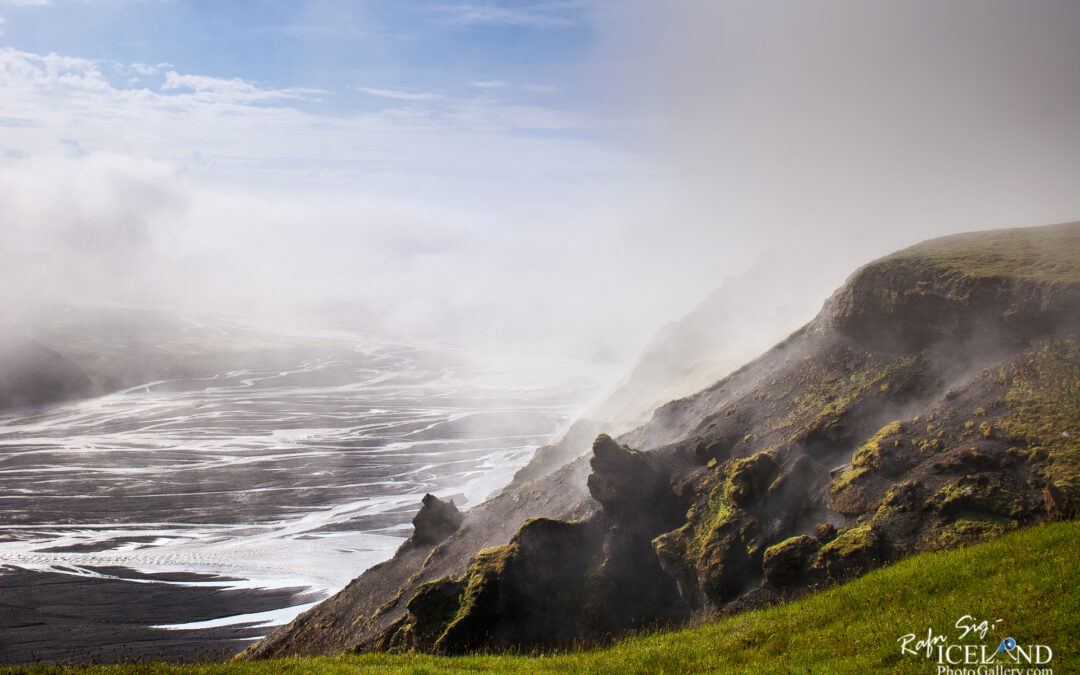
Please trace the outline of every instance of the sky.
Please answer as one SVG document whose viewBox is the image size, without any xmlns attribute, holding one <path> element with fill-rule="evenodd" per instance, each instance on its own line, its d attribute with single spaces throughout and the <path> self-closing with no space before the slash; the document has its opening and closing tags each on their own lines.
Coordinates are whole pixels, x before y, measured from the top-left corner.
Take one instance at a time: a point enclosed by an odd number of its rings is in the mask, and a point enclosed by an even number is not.
<svg viewBox="0 0 1080 675">
<path fill-rule="evenodd" d="M 784 249 L 820 262 L 814 273 L 779 266 L 772 281 L 816 305 L 859 264 L 932 235 L 1080 220 L 1080 3 L 1063 0 L 823 1 L 620 0 L 224 2 L 169 0 L 0 0 L 0 260 L 5 276 L 0 305 L 22 309 L 60 300 L 100 301 L 250 313 L 463 343 L 626 362 L 663 323 L 684 314 L 724 281 Z"/>
</svg>

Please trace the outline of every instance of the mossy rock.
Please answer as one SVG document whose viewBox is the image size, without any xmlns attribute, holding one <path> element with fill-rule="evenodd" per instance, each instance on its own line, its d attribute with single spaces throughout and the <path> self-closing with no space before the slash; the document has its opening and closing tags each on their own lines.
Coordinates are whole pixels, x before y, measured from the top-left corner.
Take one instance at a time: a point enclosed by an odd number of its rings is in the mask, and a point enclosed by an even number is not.
<svg viewBox="0 0 1080 675">
<path fill-rule="evenodd" d="M 894 421 L 882 427 L 868 440 L 853 453 L 851 463 L 853 468 L 864 468 L 890 475 L 895 475 L 911 467 L 915 462 L 915 458 L 910 457 L 908 447 L 901 442 L 900 438 L 904 431 L 903 424 L 899 421 Z"/>
<path fill-rule="evenodd" d="M 962 545 L 967 545 L 976 543 L 1000 536 L 1009 530 L 1017 527 L 1016 521 L 992 516 L 980 516 L 982 517 L 961 518 L 944 524 L 930 531 L 927 535 L 923 547 L 934 550 L 950 548 Z"/>
<path fill-rule="evenodd" d="M 886 561 L 886 541 L 881 532 L 869 523 L 841 532 L 836 539 L 821 547 L 816 566 L 832 579 L 845 579 L 863 573 L 879 566 Z"/>
<path fill-rule="evenodd" d="M 889 489 L 879 505 L 874 517 L 875 520 L 897 515 L 911 513 L 921 509 L 923 498 L 923 484 L 916 480 L 899 482 Z"/>
<path fill-rule="evenodd" d="M 744 508 L 753 504 L 761 499 L 766 493 L 768 488 L 779 472 L 780 466 L 776 458 L 769 452 L 761 452 L 747 458 L 733 461 L 728 467 L 727 496 L 736 507 Z"/>
<path fill-rule="evenodd" d="M 739 533 L 731 533 L 720 538 L 709 541 L 697 563 L 698 582 L 706 597 L 714 603 L 719 604 L 732 599 L 745 587 L 751 560 L 746 542 Z"/>
<path fill-rule="evenodd" d="M 465 588 L 464 580 L 443 578 L 419 586 L 407 605 L 410 627 L 414 639 L 422 645 L 433 644 L 458 614 Z"/>
<path fill-rule="evenodd" d="M 701 606 L 704 600 L 699 584 L 696 554 L 691 555 L 690 546 L 694 539 L 692 523 L 687 523 L 677 530 L 663 534 L 652 540 L 652 545 L 662 568 L 675 582 L 681 597 L 688 606 L 697 608 Z"/>
<path fill-rule="evenodd" d="M 766 549 L 764 554 L 762 567 L 765 578 L 770 583 L 777 586 L 786 586 L 795 584 L 803 581 L 807 573 L 812 567 L 821 544 L 818 540 L 805 535 L 800 535 L 785 540 Z"/>
<path fill-rule="evenodd" d="M 435 651 L 455 653 L 482 646 L 489 637 L 487 628 L 492 616 L 497 616 L 500 591 L 500 581 L 509 563 L 518 552 L 517 542 L 511 544 L 483 549 L 474 556 L 462 580 L 464 587 L 457 611 L 434 645 Z"/>
<path fill-rule="evenodd" d="M 868 467 L 860 467 L 845 472 L 834 478 L 829 487 L 829 491 L 832 508 L 845 515 L 852 516 L 864 513 L 872 507 L 872 501 L 866 492 L 866 479 L 870 478 L 872 473 Z"/>
<path fill-rule="evenodd" d="M 1013 519 L 1022 518 L 1031 514 L 1032 508 L 1024 496 L 1024 492 L 1006 483 L 1000 475 L 977 474 L 964 476 L 940 488 L 928 501 L 927 506 L 940 513 L 943 517 L 948 518 L 962 512 L 984 513 Z"/>
<path fill-rule="evenodd" d="M 933 464 L 932 469 L 938 473 L 956 473 L 961 472 L 968 473 L 984 471 L 995 471 L 1001 469 L 1004 464 L 1009 461 L 1009 455 L 1000 451 L 985 450 L 974 446 L 971 446 L 949 452 Z"/>
<path fill-rule="evenodd" d="M 1074 490 L 1064 490 L 1053 483 L 1049 483 L 1044 487 L 1043 494 L 1044 507 L 1048 516 L 1054 519 L 1072 519 L 1080 516 L 1080 499 Z"/>
</svg>

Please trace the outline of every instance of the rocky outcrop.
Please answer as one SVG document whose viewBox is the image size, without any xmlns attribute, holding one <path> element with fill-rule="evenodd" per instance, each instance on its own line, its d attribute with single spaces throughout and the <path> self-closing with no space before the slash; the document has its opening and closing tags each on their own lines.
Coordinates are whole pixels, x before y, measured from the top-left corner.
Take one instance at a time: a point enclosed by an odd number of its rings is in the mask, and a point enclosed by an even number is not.
<svg viewBox="0 0 1080 675">
<path fill-rule="evenodd" d="M 618 520 L 639 521 L 660 518 L 678 508 L 670 485 L 665 476 L 653 469 L 644 455 L 618 443 L 604 433 L 597 437 L 592 446 L 593 454 L 590 460 L 591 471 L 587 483 L 591 496 L 600 504 L 605 513 Z"/>
<path fill-rule="evenodd" d="M 525 522 L 538 517 L 569 521 L 585 519 L 596 513 L 599 507 L 590 497 L 585 486 L 589 468 L 587 459 L 581 459 L 538 478 L 509 488 L 464 513 L 460 527 L 439 543 L 408 539 L 391 559 L 369 569 L 334 596 L 296 618 L 291 624 L 279 628 L 241 654 L 240 658 L 267 658 L 297 654 L 309 656 L 336 654 L 349 650 L 392 647 L 389 640 L 408 613 L 408 606 L 422 587 L 434 583 L 444 594 L 422 595 L 416 608 L 431 621 L 416 628 L 419 644 L 432 645 L 438 636 L 433 634 L 438 627 L 446 628 L 438 612 L 425 607 L 425 601 L 436 602 L 457 587 L 451 581 L 462 577 L 479 551 L 508 544 Z M 402 636 L 401 642 L 412 644 L 413 637 Z"/>
<path fill-rule="evenodd" d="M 443 541 L 460 528 L 464 518 L 453 502 L 443 502 L 430 493 L 424 496 L 422 500 L 422 506 L 413 519 L 414 533 L 411 539 L 415 544 L 437 544 Z"/>
<path fill-rule="evenodd" d="M 673 496 L 662 493 L 668 486 L 639 454 L 603 435 L 596 439 L 588 483 L 593 497 L 601 506 L 601 513 L 585 521 L 563 522 L 547 518 L 528 519 L 508 544 L 482 550 L 473 557 L 465 573 L 420 586 L 407 604 L 407 614 L 359 649 L 414 649 L 455 654 L 514 646 L 553 647 L 582 639 L 601 641 L 659 619 L 672 620 L 685 616 L 687 608 L 651 550 L 650 540 L 677 520 L 677 513 L 663 506 L 674 506 Z"/>
</svg>

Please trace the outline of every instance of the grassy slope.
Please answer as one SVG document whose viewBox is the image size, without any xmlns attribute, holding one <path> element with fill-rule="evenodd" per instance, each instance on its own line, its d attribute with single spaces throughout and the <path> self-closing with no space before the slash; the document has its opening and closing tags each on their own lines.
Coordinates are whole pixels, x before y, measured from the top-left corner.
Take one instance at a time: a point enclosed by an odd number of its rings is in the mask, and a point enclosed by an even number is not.
<svg viewBox="0 0 1080 675">
<path fill-rule="evenodd" d="M 517 656 L 436 657 L 419 654 L 372 654 L 325 659 L 301 659 L 179 667 L 159 665 L 101 666 L 84 669 L 48 667 L 0 669 L 0 673 L 82 673 L 106 675 L 125 673 L 201 673 L 208 674 L 406 672 L 413 673 L 470 672 L 706 672 L 895 672 L 936 673 L 936 665 L 920 657 L 900 656 L 897 638 L 908 633 L 924 634 L 929 627 L 956 642 L 955 620 L 966 614 L 1002 623 L 983 640 L 968 638 L 964 643 L 997 645 L 1002 637 L 1014 637 L 1022 644 L 1048 644 L 1055 652 L 1051 665 L 1059 674 L 1080 669 L 1080 580 L 1080 521 L 1029 528 L 976 547 L 920 555 L 871 573 L 844 586 L 821 592 L 784 606 L 742 614 L 696 628 L 628 639 L 608 649 L 539 657 Z"/>
</svg>

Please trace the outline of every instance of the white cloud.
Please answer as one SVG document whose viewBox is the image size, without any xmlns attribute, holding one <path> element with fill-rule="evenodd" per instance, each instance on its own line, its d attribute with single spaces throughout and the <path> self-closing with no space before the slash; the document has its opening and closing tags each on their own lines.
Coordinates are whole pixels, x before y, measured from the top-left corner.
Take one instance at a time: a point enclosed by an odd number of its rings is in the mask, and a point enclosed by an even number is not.
<svg viewBox="0 0 1080 675">
<path fill-rule="evenodd" d="M 5 17 L 0 17 L 0 36 L 4 35 L 4 29 L 3 27 L 6 22 L 7 21 L 3 18 Z"/>
<path fill-rule="evenodd" d="M 394 90 L 365 87 L 356 87 L 356 90 L 371 95 L 379 97 L 403 100 L 435 100 L 443 98 L 443 94 L 428 92 L 409 92 Z"/>
<path fill-rule="evenodd" d="M 52 0 L 0 0 L 0 4 L 4 4 L 16 6 L 46 6 L 52 4 Z"/>
<path fill-rule="evenodd" d="M 483 4 L 471 4 L 467 3 L 440 8 L 450 24 L 465 25 L 517 26 L 539 28 L 564 28 L 576 25 L 580 21 L 568 15 L 568 10 L 579 9 L 580 3 L 575 2 L 538 2 L 522 7 L 506 7 Z"/>
<path fill-rule="evenodd" d="M 506 84 L 503 80 L 477 80 L 470 83 L 473 87 L 485 89 L 503 88 Z"/>
<path fill-rule="evenodd" d="M 416 180 L 429 180 L 431 192 L 463 196 L 462 188 L 488 191 L 488 197 L 514 201 L 520 195 L 489 191 L 503 180 L 508 191 L 521 190 L 539 175 L 566 186 L 580 183 L 571 176 L 576 172 L 605 176 L 637 172 L 635 159 L 571 138 L 530 139 L 516 134 L 523 129 L 569 130 L 592 125 L 584 116 L 542 107 L 510 106 L 488 99 L 397 99 L 430 102 L 423 110 L 409 107 L 368 112 L 320 112 L 316 89 L 264 89 L 241 79 L 225 79 L 167 72 L 160 90 L 136 85 L 113 86 L 97 62 L 53 54 L 41 55 L 0 48 L 0 106 L 4 118 L 20 126 L 5 125 L 4 150 L 30 156 L 54 153 L 63 139 L 75 139 L 89 152 L 104 150 L 157 158 L 181 170 L 200 170 L 211 165 L 218 179 L 253 181 L 280 179 L 286 182 L 365 179 L 368 185 L 415 192 Z M 493 179 L 485 183 L 476 179 L 481 174 Z M 204 159 L 191 162 L 196 151 Z"/>
<path fill-rule="evenodd" d="M 170 71 L 165 74 L 165 80 L 161 90 L 190 89 L 200 96 L 222 101 L 246 103 L 279 99 L 306 99 L 328 93 L 324 90 L 303 88 L 269 89 L 261 88 L 239 78 L 227 79 L 195 75 L 181 75 L 174 71 Z"/>
<path fill-rule="evenodd" d="M 54 53 L 42 56 L 6 48 L 0 50 L 0 82 L 7 94 L 55 91 L 62 89 L 69 90 L 94 90 L 101 91 L 109 89 L 109 85 L 95 62 L 80 58 L 60 56 Z"/>
<path fill-rule="evenodd" d="M 142 75 L 150 75 L 158 72 L 158 67 L 138 62 L 134 62 L 129 66 L 132 71 Z"/>
</svg>

